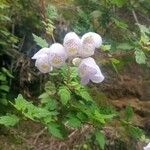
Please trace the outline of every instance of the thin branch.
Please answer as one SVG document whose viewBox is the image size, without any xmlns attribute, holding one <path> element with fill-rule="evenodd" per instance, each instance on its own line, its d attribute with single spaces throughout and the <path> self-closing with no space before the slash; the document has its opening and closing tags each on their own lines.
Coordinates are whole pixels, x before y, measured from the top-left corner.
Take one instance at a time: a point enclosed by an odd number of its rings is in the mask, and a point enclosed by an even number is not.
<svg viewBox="0 0 150 150">
<path fill-rule="evenodd" d="M 132 9 L 132 13 L 135 21 L 136 23 L 140 24 L 138 18 L 134 9 Z"/>
<path fill-rule="evenodd" d="M 46 127 L 43 129 L 38 133 L 37 134 L 35 139 L 33 143 L 35 145 L 38 139 L 47 129 L 47 127 Z"/>
</svg>

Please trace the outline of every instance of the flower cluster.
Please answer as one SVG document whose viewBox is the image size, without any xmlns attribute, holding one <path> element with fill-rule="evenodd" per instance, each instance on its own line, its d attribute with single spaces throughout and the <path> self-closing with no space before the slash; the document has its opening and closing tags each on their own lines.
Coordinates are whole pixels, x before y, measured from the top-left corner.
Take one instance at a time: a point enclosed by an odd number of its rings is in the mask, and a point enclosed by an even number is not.
<svg viewBox="0 0 150 150">
<path fill-rule="evenodd" d="M 39 70 L 40 72 L 45 73 L 52 71 L 53 67 L 59 68 L 65 63 L 67 59 L 73 59 L 73 61 L 78 67 L 78 73 L 82 84 L 87 84 L 90 80 L 95 83 L 99 83 L 103 81 L 104 80 L 104 76 L 102 74 L 100 69 L 93 58 L 89 57 L 93 55 L 94 55 L 95 49 L 101 46 L 102 42 L 102 40 L 101 36 L 96 33 L 92 32 L 89 32 L 85 34 L 80 38 L 77 34 L 73 32 L 68 32 L 64 38 L 64 40 L 63 44 L 64 45 L 57 43 L 52 44 L 49 48 L 42 48 L 31 58 L 36 60 L 35 65 Z"/>
<path fill-rule="evenodd" d="M 143 147 L 143 150 L 150 150 L 150 143 L 148 143 L 147 146 Z"/>
</svg>

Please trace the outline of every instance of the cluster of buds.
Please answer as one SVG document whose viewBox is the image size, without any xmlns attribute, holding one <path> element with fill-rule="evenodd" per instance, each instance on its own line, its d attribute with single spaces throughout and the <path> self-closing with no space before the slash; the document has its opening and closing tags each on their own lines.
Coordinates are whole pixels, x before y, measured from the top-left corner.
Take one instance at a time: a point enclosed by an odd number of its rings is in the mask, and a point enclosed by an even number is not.
<svg viewBox="0 0 150 150">
<path fill-rule="evenodd" d="M 55 43 L 53 44 L 48 48 L 42 48 L 31 58 L 36 60 L 35 65 L 39 70 L 40 72 L 45 73 L 52 71 L 53 67 L 59 68 L 63 65 L 65 64 L 67 59 L 72 60 L 73 60 L 73 64 L 76 64 L 78 68 L 78 73 L 82 84 L 87 84 L 90 80 L 95 83 L 99 83 L 103 81 L 104 80 L 104 76 L 103 76 L 99 67 L 91 56 L 94 55 L 95 49 L 100 47 L 102 43 L 102 40 L 101 36 L 96 33 L 92 32 L 89 32 L 85 34 L 80 38 L 77 34 L 73 32 L 68 32 L 64 38 L 64 40 L 63 45 L 59 43 Z"/>
</svg>

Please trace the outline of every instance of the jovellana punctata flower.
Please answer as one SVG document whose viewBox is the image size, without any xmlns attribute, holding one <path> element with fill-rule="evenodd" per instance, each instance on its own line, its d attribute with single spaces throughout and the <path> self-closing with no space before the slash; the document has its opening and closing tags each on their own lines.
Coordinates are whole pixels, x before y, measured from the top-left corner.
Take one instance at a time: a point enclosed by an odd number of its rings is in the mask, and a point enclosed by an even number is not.
<svg viewBox="0 0 150 150">
<path fill-rule="evenodd" d="M 94 55 L 95 48 L 99 48 L 100 47 L 102 43 L 102 39 L 100 35 L 96 33 L 92 32 L 87 32 L 89 33 L 84 34 L 81 39 L 82 44 L 82 48 L 79 52 L 79 55 L 84 58 L 86 57 L 90 57 L 90 56 Z"/>
<path fill-rule="evenodd" d="M 69 34 L 68 32 L 64 38 L 64 40 L 63 44 L 67 53 L 68 57 L 74 57 L 78 55 L 78 53 L 81 49 L 81 41 L 77 34 L 73 32 L 69 32 Z"/>
<path fill-rule="evenodd" d="M 92 32 L 87 32 L 89 33 L 84 34 L 81 39 L 83 45 L 84 44 L 92 44 L 95 48 L 99 48 L 102 44 L 102 39 L 100 35 L 96 33 Z"/>
<path fill-rule="evenodd" d="M 32 58 L 32 59 L 36 59 L 40 58 L 43 54 L 47 54 L 48 55 L 50 51 L 50 49 L 48 48 L 43 48 L 41 49 L 35 54 L 34 55 Z"/>
<path fill-rule="evenodd" d="M 88 58 L 83 59 L 78 67 L 78 73 L 81 79 L 81 83 L 83 84 L 87 84 L 90 80 L 95 83 L 99 83 L 103 81 L 104 80 L 104 76 L 102 74 L 100 69 L 96 63 L 95 62 L 93 58 L 90 57 Z"/>
<path fill-rule="evenodd" d="M 60 67 L 64 64 L 67 58 L 67 55 L 65 50 L 63 46 L 64 45 L 62 45 L 58 43 L 55 43 L 51 45 L 50 48 L 50 53 L 48 54 L 49 58 L 49 61 L 52 66 L 55 67 L 59 68 Z"/>
<path fill-rule="evenodd" d="M 36 67 L 38 68 L 40 72 L 44 73 L 48 73 L 48 72 L 52 71 L 52 67 L 49 62 L 49 58 L 47 54 L 41 54 L 40 57 L 37 58 L 35 64 Z"/>
<path fill-rule="evenodd" d="M 150 143 L 148 143 L 148 145 L 144 147 L 143 146 L 143 150 L 150 150 Z"/>
</svg>

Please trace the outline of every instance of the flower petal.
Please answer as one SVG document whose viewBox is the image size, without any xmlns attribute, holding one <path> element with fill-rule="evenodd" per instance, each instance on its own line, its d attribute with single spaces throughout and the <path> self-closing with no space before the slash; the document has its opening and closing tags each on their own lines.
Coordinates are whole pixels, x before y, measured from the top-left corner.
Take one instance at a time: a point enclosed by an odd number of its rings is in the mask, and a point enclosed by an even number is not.
<svg viewBox="0 0 150 150">
<path fill-rule="evenodd" d="M 144 150 L 150 150 L 150 143 L 148 143 L 147 146 L 143 147 Z"/>
<path fill-rule="evenodd" d="M 79 54 L 80 57 L 84 58 L 89 57 L 93 55 L 94 55 L 95 48 L 94 45 L 90 44 L 82 44 L 82 49 L 80 49 Z"/>
<path fill-rule="evenodd" d="M 32 58 L 33 59 L 39 59 L 37 58 L 41 57 L 42 54 L 48 54 L 50 50 L 49 48 L 44 48 L 40 49 L 37 53 L 36 52 Z"/>
<path fill-rule="evenodd" d="M 35 65 L 39 70 L 39 71 L 43 73 L 47 73 L 51 71 L 52 69 L 52 68 L 49 63 L 49 59 L 47 54 L 43 54 L 38 58 L 36 60 Z"/>
<path fill-rule="evenodd" d="M 78 67 L 78 72 L 79 76 L 81 79 L 81 83 L 86 84 L 90 81 L 88 80 L 90 80 L 95 83 L 99 83 L 103 81 L 104 80 L 104 76 L 102 74 L 100 69 L 96 63 L 95 62 L 93 58 L 89 57 L 90 58 L 83 59 Z"/>
<path fill-rule="evenodd" d="M 66 50 L 68 57 L 73 57 L 77 56 L 78 52 L 81 48 L 81 41 L 77 34 L 73 32 L 69 32 L 69 34 L 68 32 L 64 38 L 64 40 L 63 44 Z"/>
<path fill-rule="evenodd" d="M 52 44 L 50 48 L 49 59 L 51 65 L 58 68 L 62 66 L 65 62 L 67 58 L 67 55 L 63 46 L 64 45 L 62 45 L 58 43 L 54 43 L 56 44 Z"/>
<path fill-rule="evenodd" d="M 90 80 L 95 83 L 99 83 L 103 81 L 104 79 L 104 77 L 98 65 L 96 65 L 98 64 L 94 65 L 95 70 L 96 68 L 97 73 L 96 74 L 92 76 L 91 74 L 90 79 Z"/>
<path fill-rule="evenodd" d="M 100 47 L 102 43 L 102 39 L 100 35 L 96 33 L 92 32 L 87 32 L 89 33 L 84 34 L 81 39 L 83 45 L 91 44 L 95 47 L 93 48 L 99 48 Z"/>
</svg>

